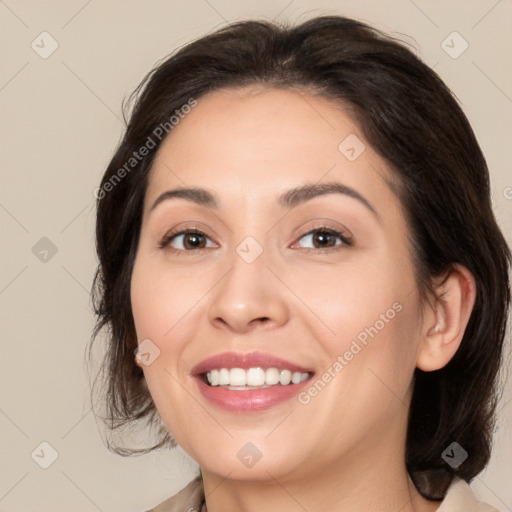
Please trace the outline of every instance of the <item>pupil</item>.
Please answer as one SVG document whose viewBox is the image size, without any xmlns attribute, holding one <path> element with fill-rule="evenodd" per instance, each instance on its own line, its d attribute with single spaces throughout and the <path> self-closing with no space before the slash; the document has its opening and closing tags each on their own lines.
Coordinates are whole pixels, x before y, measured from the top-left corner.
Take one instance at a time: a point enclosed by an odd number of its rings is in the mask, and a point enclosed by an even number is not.
<svg viewBox="0 0 512 512">
<path fill-rule="evenodd" d="M 325 232 L 319 232 L 316 239 L 322 246 L 331 245 L 333 245 L 328 243 L 330 242 L 329 241 L 331 236 L 329 233 Z"/>
<path fill-rule="evenodd" d="M 202 240 L 201 239 L 202 235 L 198 234 L 189 234 L 188 237 L 188 244 L 192 246 L 193 247 L 198 247 L 201 243 Z"/>
</svg>

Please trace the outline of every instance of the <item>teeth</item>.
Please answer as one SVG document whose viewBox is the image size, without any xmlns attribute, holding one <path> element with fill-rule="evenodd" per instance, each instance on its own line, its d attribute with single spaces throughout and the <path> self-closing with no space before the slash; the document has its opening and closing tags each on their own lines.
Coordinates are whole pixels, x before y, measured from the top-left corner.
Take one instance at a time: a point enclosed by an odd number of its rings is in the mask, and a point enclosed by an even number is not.
<svg viewBox="0 0 512 512">
<path fill-rule="evenodd" d="M 219 370 L 219 385 L 229 385 L 230 379 L 230 371 L 225 368 Z"/>
<path fill-rule="evenodd" d="M 230 381 L 229 385 L 236 386 L 246 386 L 247 382 L 247 374 L 245 370 L 238 368 L 233 368 L 229 370 L 229 377 Z"/>
<path fill-rule="evenodd" d="M 264 370 L 260 368 L 251 368 L 246 372 L 247 376 L 247 380 L 246 384 L 249 386 L 260 386 L 265 384 L 265 378 L 266 374 Z"/>
<path fill-rule="evenodd" d="M 209 375 L 209 380 L 211 385 L 214 386 L 220 385 L 219 384 L 219 371 L 217 370 L 212 370 Z"/>
<path fill-rule="evenodd" d="M 274 385 L 278 383 L 279 383 L 279 381 L 280 373 L 278 369 L 274 368 L 270 368 L 266 370 L 265 377 L 265 384 L 270 385 Z"/>
<path fill-rule="evenodd" d="M 206 375 L 208 382 L 212 386 L 231 386 L 244 389 L 248 387 L 273 386 L 278 384 L 282 385 L 297 384 L 304 381 L 309 377 L 309 373 L 293 372 L 289 370 L 280 370 L 276 368 L 272 368 L 264 369 L 260 367 L 248 368 L 250 369 L 233 368 L 229 369 L 225 368 L 211 370 Z"/>
<path fill-rule="evenodd" d="M 287 385 L 291 382 L 292 376 L 292 375 L 291 371 L 287 370 L 282 370 L 280 374 L 280 381 L 281 385 Z"/>
<path fill-rule="evenodd" d="M 301 373 L 297 372 L 294 372 L 291 376 L 291 380 L 292 384 L 297 384 L 301 382 Z"/>
</svg>

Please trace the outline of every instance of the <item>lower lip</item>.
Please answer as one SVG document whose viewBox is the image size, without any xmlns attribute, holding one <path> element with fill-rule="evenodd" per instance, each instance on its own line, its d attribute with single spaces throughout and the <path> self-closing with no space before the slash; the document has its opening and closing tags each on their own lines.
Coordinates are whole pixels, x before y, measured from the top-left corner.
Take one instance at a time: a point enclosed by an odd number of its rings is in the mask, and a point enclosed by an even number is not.
<svg viewBox="0 0 512 512">
<path fill-rule="evenodd" d="M 278 385 L 266 388 L 247 390 L 230 390 L 216 386 L 210 386 L 206 384 L 199 378 L 197 379 L 200 391 L 206 399 L 216 406 L 227 411 L 238 412 L 257 412 L 266 410 L 294 397 L 309 383 L 311 377 L 297 384 L 284 385 Z"/>
</svg>

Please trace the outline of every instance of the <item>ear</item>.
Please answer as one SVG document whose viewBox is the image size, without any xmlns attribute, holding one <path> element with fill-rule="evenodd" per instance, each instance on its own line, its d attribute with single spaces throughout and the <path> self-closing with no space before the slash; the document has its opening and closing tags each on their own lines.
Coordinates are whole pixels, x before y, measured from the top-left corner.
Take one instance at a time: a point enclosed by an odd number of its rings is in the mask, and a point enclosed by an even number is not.
<svg viewBox="0 0 512 512">
<path fill-rule="evenodd" d="M 436 288 L 436 294 L 439 298 L 433 306 L 428 306 L 424 316 L 421 342 L 418 350 L 417 367 L 424 371 L 433 371 L 444 367 L 452 358 L 460 345 L 474 305 L 476 296 L 475 278 L 467 268 L 455 263 L 449 273 Z"/>
</svg>

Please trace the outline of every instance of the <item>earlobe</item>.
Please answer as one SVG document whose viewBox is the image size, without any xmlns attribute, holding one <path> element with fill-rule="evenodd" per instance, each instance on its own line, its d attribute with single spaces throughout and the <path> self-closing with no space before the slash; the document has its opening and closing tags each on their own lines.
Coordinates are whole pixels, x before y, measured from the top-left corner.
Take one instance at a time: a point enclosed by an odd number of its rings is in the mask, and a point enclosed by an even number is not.
<svg viewBox="0 0 512 512">
<path fill-rule="evenodd" d="M 474 277 L 467 268 L 456 263 L 441 284 L 436 287 L 437 300 L 435 306 L 429 309 L 429 314 L 425 314 L 422 337 L 418 350 L 417 367 L 424 371 L 433 371 L 442 368 L 452 359 L 460 345 L 474 306 L 476 295 L 476 287 Z"/>
<path fill-rule="evenodd" d="M 134 358 L 135 364 L 141 368 L 142 368 L 142 364 L 138 356 L 139 348 L 139 346 L 138 345 L 134 351 L 135 356 Z"/>
</svg>

